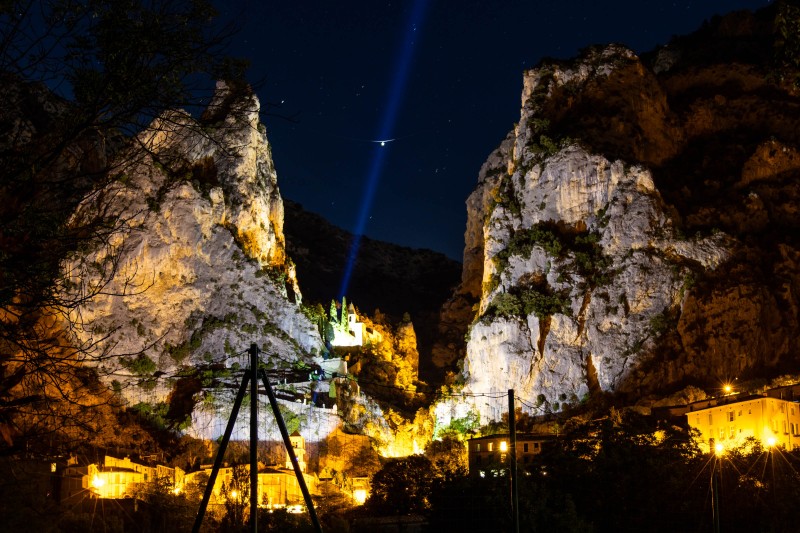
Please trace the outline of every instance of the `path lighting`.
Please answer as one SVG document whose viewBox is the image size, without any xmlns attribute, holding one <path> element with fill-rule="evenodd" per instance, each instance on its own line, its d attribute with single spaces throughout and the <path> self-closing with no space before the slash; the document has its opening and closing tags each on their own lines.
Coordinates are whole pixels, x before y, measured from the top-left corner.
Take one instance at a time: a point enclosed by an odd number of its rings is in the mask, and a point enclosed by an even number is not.
<svg viewBox="0 0 800 533">
<path fill-rule="evenodd" d="M 766 443 L 769 448 L 774 447 L 776 444 L 776 439 L 774 436 L 770 436 L 766 439 Z"/>
<path fill-rule="evenodd" d="M 238 494 L 239 495 L 237 490 L 232 490 L 230 493 L 230 497 L 231 499 L 235 499 L 238 498 Z"/>
<path fill-rule="evenodd" d="M 505 441 L 501 441 L 499 447 L 500 451 L 502 452 L 506 452 L 508 449 L 508 443 Z"/>
<path fill-rule="evenodd" d="M 731 385 L 729 384 L 724 384 L 723 389 L 726 395 L 731 393 L 733 389 Z"/>
<path fill-rule="evenodd" d="M 719 457 L 723 455 L 725 451 L 725 449 L 724 445 L 720 443 L 716 443 L 714 449 L 714 451 L 717 457 Z"/>
<path fill-rule="evenodd" d="M 92 480 L 92 486 L 96 488 L 100 488 L 104 486 L 106 484 L 106 480 L 105 479 L 98 476 L 94 476 Z"/>
</svg>

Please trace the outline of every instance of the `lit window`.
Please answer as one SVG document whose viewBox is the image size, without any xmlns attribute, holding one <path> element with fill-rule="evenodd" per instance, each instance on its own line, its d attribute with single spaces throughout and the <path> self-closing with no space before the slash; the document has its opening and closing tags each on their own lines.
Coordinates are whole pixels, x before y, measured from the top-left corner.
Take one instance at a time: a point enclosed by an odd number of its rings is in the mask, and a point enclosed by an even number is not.
<svg viewBox="0 0 800 533">
<path fill-rule="evenodd" d="M 488 451 L 491 452 L 493 451 L 493 442 L 489 442 L 488 445 Z"/>
<path fill-rule="evenodd" d="M 481 445 L 480 443 L 476 443 L 475 450 L 476 452 L 480 452 L 481 450 Z"/>
<path fill-rule="evenodd" d="M 724 427 L 720 427 L 719 430 L 719 436 L 720 440 L 726 439 L 725 438 L 725 429 Z"/>
<path fill-rule="evenodd" d="M 729 431 L 729 438 L 734 438 L 735 434 L 735 428 L 734 426 L 730 426 Z"/>
</svg>

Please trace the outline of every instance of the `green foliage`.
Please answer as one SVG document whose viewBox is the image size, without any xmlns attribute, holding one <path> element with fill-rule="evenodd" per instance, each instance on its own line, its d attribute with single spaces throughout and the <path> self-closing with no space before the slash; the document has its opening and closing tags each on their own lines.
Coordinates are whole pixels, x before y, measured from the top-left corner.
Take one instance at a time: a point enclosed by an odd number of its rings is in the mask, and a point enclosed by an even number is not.
<svg viewBox="0 0 800 533">
<path fill-rule="evenodd" d="M 521 205 L 515 191 L 513 182 L 510 176 L 506 174 L 504 174 L 497 188 L 493 193 L 493 203 L 491 208 L 486 211 L 491 212 L 493 209 L 494 205 L 500 204 L 515 216 L 519 216 L 521 212 Z"/>
<path fill-rule="evenodd" d="M 650 328 L 654 336 L 657 338 L 671 330 L 675 329 L 677 325 L 677 317 L 670 310 L 666 310 L 663 312 L 650 318 Z"/>
<path fill-rule="evenodd" d="M 609 283 L 613 274 L 609 269 L 612 263 L 611 258 L 605 255 L 600 244 L 600 236 L 599 232 L 579 231 L 550 222 L 540 222 L 529 228 L 518 230 L 512 235 L 505 249 L 495 255 L 494 260 L 497 270 L 497 276 L 501 275 L 507 266 L 511 256 L 529 257 L 535 247 L 539 247 L 552 257 L 562 260 L 562 272 L 559 277 L 560 282 L 566 282 L 570 272 L 580 275 L 589 287 L 596 287 Z M 541 309 L 544 302 L 539 301 L 532 305 Z"/>
<path fill-rule="evenodd" d="M 527 229 L 518 230 L 513 234 L 506 247 L 494 257 L 505 263 L 512 256 L 529 257 L 533 250 L 534 246 L 539 246 L 550 255 L 554 257 L 559 257 L 563 249 L 563 245 L 554 224 L 540 222 Z"/>
<path fill-rule="evenodd" d="M 610 215 L 607 214 L 608 209 L 609 205 L 607 203 L 603 208 L 599 209 L 596 214 L 598 227 L 605 228 L 608 224 L 610 220 Z"/>
<path fill-rule="evenodd" d="M 569 314 L 569 300 L 567 291 L 555 292 L 544 282 L 541 283 L 525 286 L 515 287 L 510 292 L 498 294 L 487 307 L 482 319 L 487 320 L 493 317 L 525 317 L 533 313 L 541 319 L 557 314 Z"/>
<path fill-rule="evenodd" d="M 444 436 L 452 436 L 462 440 L 474 434 L 480 428 L 480 416 L 478 412 L 471 410 L 464 417 L 451 419 L 448 426 L 443 428 L 438 428 L 433 438 L 441 438 Z"/>
<path fill-rule="evenodd" d="M 522 316 L 523 314 L 523 308 L 522 303 L 517 295 L 510 293 L 500 293 L 492 301 L 484 314 L 484 317 L 491 316 L 509 317 Z"/>
<path fill-rule="evenodd" d="M 331 328 L 344 333 L 347 333 L 349 329 L 347 314 L 347 302 L 345 297 L 343 297 L 340 307 L 335 300 L 331 300 L 329 315 L 329 319 L 326 325 L 326 329 Z M 329 334 L 328 339 L 333 338 L 333 332 L 332 330 L 328 332 Z"/>
<path fill-rule="evenodd" d="M 216 330 L 236 324 L 238 321 L 238 315 L 232 311 L 221 318 L 217 317 L 206 317 L 202 319 L 202 323 L 192 334 L 189 340 L 177 346 L 173 346 L 167 343 L 165 346 L 165 352 L 179 365 L 185 362 L 190 355 L 195 353 L 201 347 L 203 339 Z M 195 328 L 200 318 L 196 316 L 190 316 L 186 322 L 187 329 Z"/>
<path fill-rule="evenodd" d="M 135 375 L 141 377 L 148 377 L 157 371 L 157 364 L 145 354 L 138 354 L 135 358 L 127 357 L 121 358 L 120 361 L 121 365 Z"/>
<path fill-rule="evenodd" d="M 176 426 L 168 419 L 169 405 L 165 402 L 150 403 L 148 402 L 141 402 L 129 408 L 129 411 L 135 414 L 148 425 L 158 430 L 162 431 L 170 429 Z M 175 428 L 179 430 L 186 429 L 191 423 L 191 417 L 179 423 Z"/>
<path fill-rule="evenodd" d="M 279 403 L 279 410 L 284 420 L 287 431 L 291 434 L 299 430 L 302 424 L 306 422 L 307 416 L 303 414 L 297 414 Z"/>
<path fill-rule="evenodd" d="M 566 293 L 550 293 L 531 288 L 521 293 L 521 297 L 524 315 L 534 314 L 541 319 L 556 314 L 569 314 L 569 300 Z"/>
<path fill-rule="evenodd" d="M 494 272 L 487 281 L 482 284 L 482 290 L 483 294 L 488 294 L 492 292 L 499 286 L 501 278 L 499 274 L 496 272 Z"/>
</svg>

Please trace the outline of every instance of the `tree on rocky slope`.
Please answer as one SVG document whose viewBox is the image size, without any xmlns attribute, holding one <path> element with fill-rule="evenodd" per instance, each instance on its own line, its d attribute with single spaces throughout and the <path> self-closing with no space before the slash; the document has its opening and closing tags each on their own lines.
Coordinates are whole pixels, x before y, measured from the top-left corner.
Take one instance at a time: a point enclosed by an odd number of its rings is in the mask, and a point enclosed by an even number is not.
<svg viewBox="0 0 800 533">
<path fill-rule="evenodd" d="M 52 431 L 55 425 L 75 425 L 78 434 L 96 429 L 91 416 L 77 422 L 71 409 L 61 412 L 58 406 L 82 407 L 106 402 L 108 396 L 87 386 L 97 381 L 87 369 L 78 369 L 84 360 L 109 356 L 95 351 L 96 342 L 76 343 L 71 331 L 77 306 L 104 290 L 105 284 L 117 271 L 114 235 L 126 226 L 109 208 L 111 198 L 102 186 L 124 175 L 125 167 L 142 151 L 130 149 L 136 133 L 167 109 L 194 107 L 204 96 L 200 80 L 238 77 L 242 69 L 221 57 L 227 30 L 214 30 L 211 4 L 203 0 L 154 0 L 16 0 L 0 5 L 0 78 L 3 90 L 0 106 L 0 204 L 4 205 L 0 219 L 0 453 L 10 453 L 35 441 L 41 430 Z M 66 270 L 73 253 L 103 248 L 104 261 Z M 85 268 L 93 269 L 91 278 L 102 281 L 88 285 Z"/>
</svg>

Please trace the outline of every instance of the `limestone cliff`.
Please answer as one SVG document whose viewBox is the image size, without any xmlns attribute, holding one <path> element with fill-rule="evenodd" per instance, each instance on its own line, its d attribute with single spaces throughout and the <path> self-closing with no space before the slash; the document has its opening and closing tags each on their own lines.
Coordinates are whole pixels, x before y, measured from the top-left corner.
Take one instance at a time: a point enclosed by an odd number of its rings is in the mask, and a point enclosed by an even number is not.
<svg viewBox="0 0 800 533">
<path fill-rule="evenodd" d="M 202 400 L 213 407 L 214 398 L 210 388 L 217 378 L 235 377 L 235 369 L 245 365 L 242 353 L 254 342 L 260 346 L 268 368 L 288 367 L 296 360 L 309 360 L 324 349 L 316 327 L 300 310 L 300 294 L 284 249 L 282 202 L 264 128 L 258 121 L 259 102 L 249 89 L 220 84 L 206 114 L 198 121 L 181 111 L 166 112 L 138 137 L 138 144 L 122 157 L 114 181 L 81 209 L 103 209 L 124 224 L 91 253 L 77 256 L 70 268 L 74 274 L 72 290 L 94 295 L 73 313 L 77 341 L 94 347 L 100 374 L 114 380 L 119 393 L 130 403 L 164 401 L 169 396 L 183 395 L 179 418 L 192 413 L 192 405 Z"/>
<path fill-rule="evenodd" d="M 503 393 L 513 387 L 528 412 L 556 411 L 600 391 L 631 394 L 631 398 L 673 390 L 687 384 L 712 385 L 723 379 L 781 372 L 798 367 L 800 248 L 796 237 L 800 218 L 797 211 L 800 134 L 800 105 L 794 71 L 781 53 L 786 41 L 773 30 L 777 12 L 772 8 L 754 14 L 740 13 L 712 21 L 691 37 L 680 38 L 642 59 L 622 46 L 593 47 L 571 62 L 546 61 L 524 74 L 520 122 L 481 169 L 478 186 L 469 199 L 462 285 L 450 303 L 463 314 L 470 300 L 476 302 L 461 372 L 465 393 L 494 395 L 471 406 L 485 418 L 498 419 L 506 409 Z M 461 404 L 440 409 L 462 414 Z"/>
<path fill-rule="evenodd" d="M 216 438 L 224 431 L 234 392 L 248 363 L 246 352 L 252 342 L 260 347 L 265 367 L 278 373 L 296 368 L 298 363 L 320 363 L 325 350 L 313 311 L 303 307 L 294 265 L 285 252 L 283 205 L 264 127 L 259 121 L 259 101 L 249 88 L 220 83 L 208 109 L 198 121 L 182 111 L 169 111 L 154 122 L 118 160 L 110 183 L 77 209 L 75 219 L 101 211 L 114 223 L 107 234 L 103 231 L 92 249 L 79 250 L 65 266 L 70 280 L 63 289 L 86 297 L 70 316 L 72 338 L 94 356 L 93 366 L 127 406 L 162 412 L 170 423 L 199 437 Z M 285 384 L 272 382 L 281 395 L 284 418 L 310 441 L 322 441 L 339 426 L 367 435 L 382 454 L 412 454 L 415 438 L 421 439 L 418 426 L 380 405 L 345 378 L 338 377 L 338 397 L 324 407 L 311 404 L 312 392 L 327 397 L 332 380 L 304 381 L 302 371 Z M 271 415 L 265 413 L 262 438 L 276 440 L 280 437 Z M 417 369 L 417 350 L 404 350 L 398 349 Z M 246 424 L 238 424 L 233 438 L 249 438 Z M 416 346 L 413 329 L 401 337 Z"/>
</svg>

